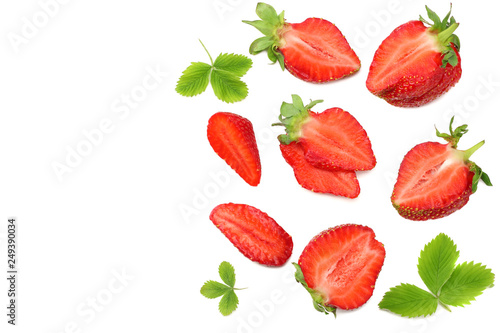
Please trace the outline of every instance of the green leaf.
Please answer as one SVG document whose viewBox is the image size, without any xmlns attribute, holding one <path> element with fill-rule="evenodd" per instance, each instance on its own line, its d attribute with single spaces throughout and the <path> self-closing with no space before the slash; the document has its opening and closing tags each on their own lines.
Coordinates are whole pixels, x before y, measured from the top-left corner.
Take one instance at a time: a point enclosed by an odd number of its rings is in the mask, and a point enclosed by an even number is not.
<svg viewBox="0 0 500 333">
<path fill-rule="evenodd" d="M 249 48 L 249 53 L 253 55 L 255 55 L 271 47 L 274 43 L 275 42 L 272 37 L 267 36 L 263 36 L 263 37 L 258 38 L 252 42 Z"/>
<path fill-rule="evenodd" d="M 227 316 L 233 312 L 237 308 L 239 301 L 237 296 L 233 290 L 230 290 L 222 297 L 219 303 L 219 310 L 222 315 Z"/>
<path fill-rule="evenodd" d="M 426 6 L 425 6 L 429 19 L 431 19 L 436 27 L 440 28 L 441 24 L 441 21 L 438 15 L 428 7 Z"/>
<path fill-rule="evenodd" d="M 260 1 L 257 5 L 256 9 L 256 13 L 262 20 L 267 22 L 272 25 L 277 25 L 281 22 L 276 11 L 272 6 L 261 2 Z"/>
<path fill-rule="evenodd" d="M 458 265 L 446 283 L 442 287 L 439 299 L 442 303 L 453 306 L 463 306 L 470 303 L 470 301 L 474 301 L 477 296 L 481 295 L 484 290 L 493 285 L 495 276 L 492 272 L 480 263 L 474 264 L 474 262 L 465 263 Z"/>
<path fill-rule="evenodd" d="M 283 102 L 280 108 L 280 115 L 283 117 L 290 117 L 300 112 L 300 109 L 296 108 L 294 105 L 294 104 Z"/>
<path fill-rule="evenodd" d="M 295 108 L 299 110 L 300 110 L 304 109 L 304 105 L 302 100 L 301 97 L 295 94 L 292 94 L 292 103 Z"/>
<path fill-rule="evenodd" d="M 431 315 L 436 311 L 438 303 L 438 299 L 430 293 L 412 284 L 402 284 L 390 289 L 390 291 L 386 292 L 382 300 L 379 304 L 379 308 L 388 310 L 399 315 L 407 317 L 415 317 Z"/>
<path fill-rule="evenodd" d="M 227 292 L 231 290 L 231 288 L 223 284 L 216 281 L 210 280 L 205 282 L 203 286 L 201 287 L 200 291 L 202 295 L 210 299 L 213 299 L 219 297 L 223 295 Z"/>
<path fill-rule="evenodd" d="M 224 70 L 220 70 L 214 69 L 211 74 L 210 79 L 211 84 L 214 92 L 217 97 L 221 100 L 228 103 L 232 103 L 240 101 L 244 99 L 248 94 L 248 90 L 247 86 L 244 82 L 239 79 L 239 77 L 230 72 Z"/>
<path fill-rule="evenodd" d="M 274 27 L 273 25 L 268 22 L 260 20 L 256 20 L 252 21 L 243 20 L 242 22 L 250 25 L 254 27 L 259 30 L 259 31 L 265 35 L 270 35 L 273 33 Z"/>
<path fill-rule="evenodd" d="M 210 73 L 212 66 L 208 64 L 201 62 L 192 62 L 190 66 L 186 68 L 177 82 L 176 91 L 183 96 L 190 97 L 200 94 L 205 91 L 208 85 Z"/>
<path fill-rule="evenodd" d="M 239 77 L 245 75 L 252 65 L 252 60 L 244 55 L 223 53 L 225 54 L 221 54 L 215 59 L 214 64 L 215 69 L 224 70 L 230 72 Z"/>
<path fill-rule="evenodd" d="M 456 245 L 447 235 L 441 233 L 424 247 L 420 254 L 418 261 L 418 273 L 427 287 L 434 295 L 438 295 L 439 290 L 448 279 L 454 270 L 456 262 L 459 256 Z"/>
<path fill-rule="evenodd" d="M 229 287 L 233 288 L 235 284 L 235 273 L 234 268 L 229 262 L 225 261 L 223 261 L 219 266 L 219 275 L 224 283 L 226 283 Z"/>
<path fill-rule="evenodd" d="M 311 102 L 304 107 L 305 110 L 309 110 L 317 104 L 321 103 L 324 101 L 322 100 L 316 100 L 312 101 L 311 99 Z"/>
</svg>

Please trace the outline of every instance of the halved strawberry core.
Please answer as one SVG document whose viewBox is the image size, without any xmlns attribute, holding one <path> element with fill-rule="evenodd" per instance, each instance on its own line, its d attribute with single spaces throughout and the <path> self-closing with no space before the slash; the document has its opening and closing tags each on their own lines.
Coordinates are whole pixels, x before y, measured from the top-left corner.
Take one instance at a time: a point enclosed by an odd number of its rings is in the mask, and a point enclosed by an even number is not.
<svg viewBox="0 0 500 333">
<path fill-rule="evenodd" d="M 375 166 L 376 160 L 371 147 L 371 143 L 367 136 L 366 132 L 356 119 L 349 113 L 339 108 L 332 108 L 320 113 L 310 112 L 310 116 L 300 128 L 299 141 L 305 149 L 307 161 L 315 166 L 327 168 L 335 167 L 347 170 L 370 170 Z"/>
<path fill-rule="evenodd" d="M 385 250 L 383 245 L 375 239 L 373 231 L 367 227 L 356 225 L 345 225 L 325 231 L 313 239 L 305 249 L 299 261 L 305 280 L 309 287 L 322 294 L 326 304 L 343 309 L 353 309 L 362 305 L 371 297 L 375 283 L 385 258 Z"/>
<path fill-rule="evenodd" d="M 469 186 L 468 178 L 469 172 L 468 167 L 455 149 L 451 148 L 449 144 L 442 144 L 434 142 L 427 142 L 416 146 L 406 155 L 401 165 L 398 177 L 392 197 L 393 204 L 402 207 L 410 207 L 416 210 L 425 210 L 448 206 L 463 194 Z"/>
<path fill-rule="evenodd" d="M 391 88 L 402 80 L 407 87 L 406 91 L 403 86 L 398 93 L 398 98 L 409 97 L 424 93 L 436 85 L 439 81 L 430 83 L 426 80 L 434 79 L 435 74 L 435 70 L 440 68 L 442 61 L 442 48 L 439 43 L 437 38 L 437 34 L 432 32 L 420 21 L 410 21 L 397 28 L 384 40 L 375 53 L 373 61 L 371 65 L 366 84 L 368 89 L 373 93 L 382 97 L 387 94 L 392 92 Z M 414 90 L 418 90 L 420 87 L 426 91 L 416 93 Z M 438 80 L 441 76 L 435 79 Z"/>
</svg>

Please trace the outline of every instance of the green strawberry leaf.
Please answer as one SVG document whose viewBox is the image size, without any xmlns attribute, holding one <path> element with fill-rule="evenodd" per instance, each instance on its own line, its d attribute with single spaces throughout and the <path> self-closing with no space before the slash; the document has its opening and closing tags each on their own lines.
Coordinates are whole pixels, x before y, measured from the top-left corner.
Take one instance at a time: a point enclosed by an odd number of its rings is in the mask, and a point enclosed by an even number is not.
<svg viewBox="0 0 500 333">
<path fill-rule="evenodd" d="M 210 58 L 210 64 L 199 62 L 194 62 L 185 70 L 177 83 L 176 91 L 183 96 L 190 97 L 198 95 L 205 91 L 209 83 L 210 83 L 216 96 L 221 100 L 228 103 L 232 103 L 243 100 L 248 94 L 248 90 L 247 85 L 239 79 L 252 67 L 252 60 L 243 55 L 235 54 L 222 53 L 216 58 L 214 62 L 209 52 L 200 40 L 200 42 Z"/>
<path fill-rule="evenodd" d="M 420 254 L 418 261 L 418 273 L 427 287 L 434 295 L 438 295 L 440 288 L 448 279 L 454 270 L 456 262 L 459 256 L 459 252 L 453 241 L 445 234 L 441 233 L 424 247 Z"/>
<path fill-rule="evenodd" d="M 229 287 L 233 288 L 235 284 L 235 274 L 234 267 L 228 262 L 224 261 L 220 264 L 219 269 L 219 275 L 224 283 L 226 283 Z"/>
<path fill-rule="evenodd" d="M 239 77 L 230 72 L 224 70 L 220 70 L 214 69 L 211 73 L 210 80 L 213 90 L 215 94 L 220 100 L 228 103 L 232 103 L 240 101 L 244 99 L 248 94 L 248 90 L 247 86 L 244 82 L 239 79 Z"/>
<path fill-rule="evenodd" d="M 493 286 L 495 275 L 485 266 L 479 263 L 475 264 L 472 262 L 466 262 L 457 266 L 456 268 L 446 283 L 442 286 L 439 300 L 443 303 L 453 306 L 463 306 L 469 304 L 486 289 Z"/>
<path fill-rule="evenodd" d="M 233 290 L 231 290 L 224 294 L 219 303 L 219 309 L 220 313 L 224 316 L 227 316 L 237 309 L 239 302 L 238 298 L 236 294 Z"/>
<path fill-rule="evenodd" d="M 415 317 L 431 315 L 436 311 L 438 303 L 438 299 L 430 293 L 412 284 L 402 284 L 389 289 L 391 291 L 386 292 L 382 300 L 379 304 L 379 309 L 385 309 L 405 317 Z"/>
<path fill-rule="evenodd" d="M 206 281 L 200 290 L 200 293 L 207 298 L 212 299 L 222 297 L 219 303 L 219 310 L 222 315 L 226 316 L 232 313 L 237 308 L 239 301 L 237 296 L 234 290 L 241 290 L 241 288 L 234 288 L 235 280 L 235 274 L 234 267 L 230 263 L 223 261 L 219 266 L 219 275 L 225 284 L 212 280 Z"/>
<path fill-rule="evenodd" d="M 469 304 L 487 288 L 493 287 L 495 277 L 491 270 L 480 264 L 468 263 L 466 262 L 455 267 L 455 263 L 459 254 L 453 241 L 444 234 L 440 234 L 424 247 L 419 259 L 418 268 L 419 274 L 424 282 L 434 295 L 414 285 L 404 284 L 391 288 L 384 296 L 379 304 L 379 308 L 388 310 L 402 316 L 411 317 L 425 316 L 433 314 L 436 310 L 438 303 L 450 312 L 449 306 L 462 306 Z"/>
<path fill-rule="evenodd" d="M 216 281 L 210 280 L 206 281 L 200 290 L 201 294 L 207 298 L 212 299 L 217 298 L 223 295 L 227 292 L 231 290 L 228 286 Z"/>
<path fill-rule="evenodd" d="M 209 83 L 210 72 L 213 67 L 203 62 L 192 62 L 190 66 L 186 68 L 183 72 L 177 83 L 176 91 L 183 96 L 190 97 L 200 94 L 205 91 Z"/>
<path fill-rule="evenodd" d="M 239 77 L 245 75 L 252 65 L 252 60 L 245 56 L 244 55 L 223 53 L 219 55 L 215 60 L 213 66 L 217 69 L 224 70 L 230 72 Z"/>
</svg>

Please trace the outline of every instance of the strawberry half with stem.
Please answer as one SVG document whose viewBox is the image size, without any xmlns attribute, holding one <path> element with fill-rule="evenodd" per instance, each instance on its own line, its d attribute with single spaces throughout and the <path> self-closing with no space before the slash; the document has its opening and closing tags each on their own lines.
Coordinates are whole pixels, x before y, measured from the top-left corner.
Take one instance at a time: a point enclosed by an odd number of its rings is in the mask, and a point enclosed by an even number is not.
<svg viewBox="0 0 500 333">
<path fill-rule="evenodd" d="M 314 192 L 323 193 L 329 193 L 335 195 L 351 198 L 356 198 L 360 192 L 360 187 L 355 172 L 341 169 L 334 170 L 330 170 L 318 168 L 308 163 L 305 157 L 304 151 L 300 144 L 296 142 L 292 142 L 287 145 L 280 143 L 280 149 L 285 160 L 293 169 L 295 177 L 298 183 L 303 187 Z"/>
<path fill-rule="evenodd" d="M 340 168 L 346 170 L 370 170 L 375 166 L 376 160 L 371 147 L 371 143 L 364 129 L 350 113 L 339 108 L 331 108 L 319 113 L 309 110 L 315 105 L 322 102 L 322 100 L 311 101 L 308 105 L 304 106 L 301 98 L 297 95 L 292 95 L 292 103 L 283 102 L 280 110 L 279 123 L 273 124 L 285 126 L 286 133 L 278 136 L 279 141 L 285 145 L 296 140 L 302 146 L 305 152 L 305 158 L 312 166 L 328 169 Z"/>
<path fill-rule="evenodd" d="M 433 24 L 420 17 L 419 21 L 415 20 L 405 23 L 394 30 L 381 44 L 375 53 L 367 78 L 366 85 L 369 91 L 385 100 L 390 104 L 401 107 L 417 107 L 428 103 L 445 93 L 458 82 L 462 74 L 460 53 L 460 40 L 453 32 L 459 27 L 454 18 L 450 17 L 451 11 L 442 20 L 431 10 L 426 6 L 427 13 Z"/>
<path fill-rule="evenodd" d="M 261 175 L 261 165 L 260 158 L 252 123 L 247 119 L 237 114 L 226 112 L 218 112 L 211 116 L 208 123 L 207 130 L 207 136 L 210 144 L 216 153 L 251 186 L 256 186 L 260 183 Z"/>
<path fill-rule="evenodd" d="M 420 220 L 437 219 L 447 216 L 460 209 L 468 202 L 470 195 L 476 191 L 480 179 L 488 186 L 492 185 L 488 175 L 481 170 L 475 163 L 469 160 L 472 154 L 484 144 L 484 140 L 465 151 L 457 150 L 457 144 L 460 139 L 467 131 L 467 125 L 462 125 L 453 130 L 452 125 L 454 118 L 452 116 L 449 129 L 451 134 L 441 133 L 436 129 L 436 135 L 446 140 L 448 144 L 443 144 L 436 142 L 427 142 L 419 144 L 409 151 L 402 161 L 391 199 L 393 205 L 402 217 L 412 220 Z"/>
<path fill-rule="evenodd" d="M 256 208 L 248 205 L 242 204 L 227 203 L 216 206 L 212 211 L 210 215 L 210 219 L 214 224 L 244 256 L 263 265 L 274 266 L 281 266 L 288 260 L 291 255 L 293 248 L 293 241 L 289 234 L 268 215 Z"/>
<path fill-rule="evenodd" d="M 266 36 L 257 39 L 250 45 L 250 54 L 254 55 L 266 50 L 269 59 L 274 63 L 278 61 L 282 69 L 286 69 L 293 75 L 305 81 L 317 83 L 322 83 L 338 79 L 352 74 L 360 69 L 360 61 L 337 26 L 326 20 L 319 18 L 309 18 L 301 23 L 286 23 L 284 17 L 284 11 L 278 15 L 273 6 L 263 3 L 257 3 L 256 13 L 262 20 L 242 22 L 252 25 Z"/>
<path fill-rule="evenodd" d="M 373 293 L 376 281 L 383 265 L 385 258 L 385 250 L 384 245 L 375 239 L 375 235 L 372 229 L 366 226 L 351 224 L 346 224 L 325 230 L 313 238 L 304 249 L 297 264 L 293 263 L 297 270 L 295 276 L 297 281 L 303 285 L 313 298 L 314 307 L 320 312 L 336 314 L 337 307 L 345 310 L 358 308 L 369 300 Z"/>
</svg>

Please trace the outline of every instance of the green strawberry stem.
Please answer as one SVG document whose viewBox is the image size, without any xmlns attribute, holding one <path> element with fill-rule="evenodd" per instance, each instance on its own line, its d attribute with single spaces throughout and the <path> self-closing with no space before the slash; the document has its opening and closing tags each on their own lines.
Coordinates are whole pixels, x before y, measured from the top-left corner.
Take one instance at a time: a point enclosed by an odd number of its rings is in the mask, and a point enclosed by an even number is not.
<svg viewBox="0 0 500 333">
<path fill-rule="evenodd" d="M 445 304 L 439 300 L 439 304 L 443 307 L 449 312 L 451 312 L 451 310 L 448 305 Z"/>
<path fill-rule="evenodd" d="M 468 161 L 472 154 L 485 144 L 485 139 L 477 144 L 463 152 L 463 157 L 465 161 Z"/>
<path fill-rule="evenodd" d="M 210 54 L 205 46 L 199 38 L 199 40 L 200 42 L 203 47 L 208 55 L 210 59 L 212 67 L 213 67 L 214 63 L 213 64 L 213 60 Z"/>
<path fill-rule="evenodd" d="M 445 45 L 445 46 L 450 42 L 449 40 L 451 36 L 452 36 L 454 31 L 458 28 L 459 24 L 457 23 L 453 23 L 455 24 L 450 25 L 447 29 L 438 33 L 438 40 L 441 45 Z"/>
</svg>

